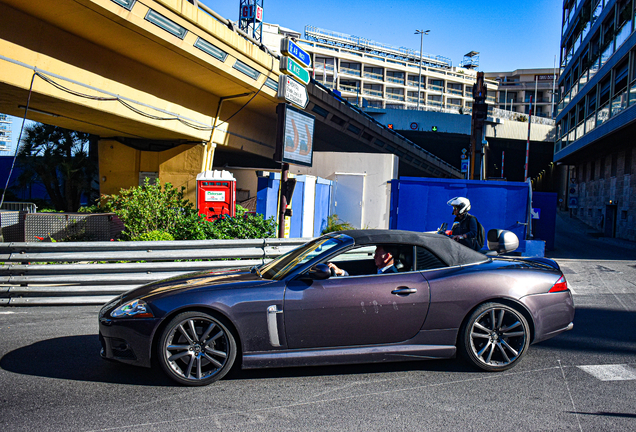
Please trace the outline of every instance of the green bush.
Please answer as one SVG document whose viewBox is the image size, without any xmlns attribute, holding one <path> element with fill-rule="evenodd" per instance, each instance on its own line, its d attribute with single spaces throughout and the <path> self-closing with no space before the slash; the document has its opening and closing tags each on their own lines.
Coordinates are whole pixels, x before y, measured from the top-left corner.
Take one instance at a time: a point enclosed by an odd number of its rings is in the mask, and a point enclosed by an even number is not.
<svg viewBox="0 0 636 432">
<path fill-rule="evenodd" d="M 321 234 L 326 234 L 332 232 L 347 230 L 351 230 L 356 229 L 352 225 L 339 219 L 337 214 L 333 214 L 328 217 L 327 222 L 327 226 L 322 230 Z"/>
<path fill-rule="evenodd" d="M 193 217 L 197 212 L 192 203 L 184 198 L 184 186 L 179 190 L 175 189 L 171 183 L 166 183 L 163 187 L 158 179 L 154 185 L 146 178 L 143 186 L 120 190 L 120 195 L 104 195 L 104 203 L 102 207 L 107 211 L 116 213 L 126 227 L 121 236 L 123 240 L 130 240 L 144 233 L 155 231 L 163 231 L 169 233 L 177 240 L 183 235 L 178 231 L 184 225 L 184 220 Z"/>
<path fill-rule="evenodd" d="M 138 240 L 143 234 L 159 231 L 171 235 L 174 240 L 235 239 L 261 238 L 274 237 L 276 233 L 277 225 L 273 217 L 266 220 L 260 215 L 248 214 L 245 208 L 237 204 L 235 217 L 225 216 L 210 222 L 200 215 L 192 203 L 184 198 L 184 187 L 177 191 L 169 182 L 162 186 L 158 179 L 154 185 L 146 179 L 144 185 L 120 191 L 120 195 L 108 195 L 103 197 L 103 203 L 98 211 L 115 212 L 124 224 L 125 229 L 122 233 L 122 240 Z"/>
<path fill-rule="evenodd" d="M 171 234 L 164 231 L 154 230 L 156 231 L 152 231 L 145 233 L 141 234 L 131 240 L 135 241 L 170 241 L 175 240 Z"/>
<path fill-rule="evenodd" d="M 275 237 L 277 229 L 277 224 L 273 217 L 266 220 L 262 215 L 248 213 L 246 209 L 239 205 L 236 205 L 236 217 L 224 216 L 209 223 L 205 226 L 207 238 L 228 239 L 242 239 Z"/>
</svg>

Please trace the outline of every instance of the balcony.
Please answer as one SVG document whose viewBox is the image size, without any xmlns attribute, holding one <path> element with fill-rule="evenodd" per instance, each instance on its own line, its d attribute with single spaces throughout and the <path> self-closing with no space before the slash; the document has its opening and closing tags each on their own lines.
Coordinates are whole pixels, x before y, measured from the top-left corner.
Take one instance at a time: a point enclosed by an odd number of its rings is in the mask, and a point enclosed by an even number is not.
<svg viewBox="0 0 636 432">
<path fill-rule="evenodd" d="M 333 73 L 334 71 L 334 67 L 333 65 L 317 63 L 316 65 L 315 63 L 315 70 L 316 72 L 327 73 Z"/>
<path fill-rule="evenodd" d="M 339 89 L 344 92 L 355 93 L 359 93 L 359 87 L 355 86 L 346 85 L 340 84 Z"/>
<path fill-rule="evenodd" d="M 409 87 L 418 88 L 418 83 L 417 81 L 409 80 L 408 79 L 407 84 Z M 425 83 L 421 83 L 421 88 L 424 89 L 425 87 Z"/>
<path fill-rule="evenodd" d="M 380 81 L 383 81 L 384 78 L 382 74 L 378 74 L 370 72 L 366 72 L 366 70 L 363 74 L 364 79 L 365 78 L 372 79 Z"/>
<path fill-rule="evenodd" d="M 387 82 L 396 83 L 402 85 L 404 85 L 404 79 L 390 76 L 387 76 L 386 80 Z"/>
<path fill-rule="evenodd" d="M 447 88 L 447 93 L 454 95 L 458 95 L 461 96 L 463 95 L 463 91 L 459 89 L 451 88 Z"/>
<path fill-rule="evenodd" d="M 441 101 L 433 100 L 429 100 L 431 99 L 427 100 L 427 105 L 429 106 L 440 107 L 440 109 L 443 105 Z"/>
<path fill-rule="evenodd" d="M 374 90 L 365 88 L 363 88 L 362 93 L 365 95 L 382 98 L 383 96 L 383 92 L 378 90 Z"/>
<path fill-rule="evenodd" d="M 344 75 L 359 77 L 361 76 L 361 71 L 357 69 L 353 69 L 344 67 L 340 67 L 340 71 L 339 72 Z"/>
<path fill-rule="evenodd" d="M 408 102 L 417 103 L 418 100 L 417 97 L 409 96 L 408 95 L 407 100 Z M 420 98 L 420 105 L 426 104 L 425 103 L 425 99 Z"/>
<path fill-rule="evenodd" d="M 443 93 L 444 89 L 444 87 L 442 86 L 430 84 L 428 86 L 428 90 L 430 91 Z"/>
<path fill-rule="evenodd" d="M 405 100 L 404 95 L 399 94 L 395 93 L 386 93 L 386 97 L 389 99 L 401 101 L 403 101 Z"/>
</svg>

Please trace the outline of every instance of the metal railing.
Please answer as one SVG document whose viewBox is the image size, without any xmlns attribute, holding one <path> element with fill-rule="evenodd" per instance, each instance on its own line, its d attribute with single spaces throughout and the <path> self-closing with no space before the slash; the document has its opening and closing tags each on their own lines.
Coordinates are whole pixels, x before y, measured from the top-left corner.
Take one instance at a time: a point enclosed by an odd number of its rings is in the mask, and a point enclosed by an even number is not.
<svg viewBox="0 0 636 432">
<path fill-rule="evenodd" d="M 25 202 L 10 202 L 4 201 L 0 207 L 1 210 L 18 211 L 23 211 L 29 213 L 34 213 L 37 211 L 37 207 L 35 203 Z"/>
<path fill-rule="evenodd" d="M 365 71 L 363 74 L 363 77 L 366 78 L 373 79 L 381 81 L 385 80 L 384 79 L 383 75 Z"/>
<path fill-rule="evenodd" d="M 399 84 L 404 85 L 404 79 L 395 77 L 387 76 L 386 81 L 387 79 L 387 82 L 395 83 Z"/>
<path fill-rule="evenodd" d="M 344 84 L 340 84 L 338 88 L 342 91 L 355 93 L 359 93 L 359 87 L 355 86 L 346 85 Z"/>
<path fill-rule="evenodd" d="M 363 87 L 362 93 L 366 95 L 378 97 L 383 97 L 383 95 L 382 91 L 375 90 L 364 88 Z"/>
<path fill-rule="evenodd" d="M 391 93 L 387 92 L 386 95 L 387 98 L 390 99 L 394 100 L 403 101 L 405 100 L 404 95 L 396 93 Z"/>
<path fill-rule="evenodd" d="M 343 74 L 347 75 L 360 77 L 361 75 L 361 71 L 357 69 L 353 69 L 341 66 L 339 70 L 340 73 Z"/>
<path fill-rule="evenodd" d="M 263 263 L 303 244 L 310 239 L 257 239 L 253 240 L 221 240 L 130 242 L 0 243 L 0 290 L 0 306 L 84 304 L 103 304 L 118 295 L 141 285 L 194 271 L 219 270 L 241 267 L 249 267 Z"/>
</svg>

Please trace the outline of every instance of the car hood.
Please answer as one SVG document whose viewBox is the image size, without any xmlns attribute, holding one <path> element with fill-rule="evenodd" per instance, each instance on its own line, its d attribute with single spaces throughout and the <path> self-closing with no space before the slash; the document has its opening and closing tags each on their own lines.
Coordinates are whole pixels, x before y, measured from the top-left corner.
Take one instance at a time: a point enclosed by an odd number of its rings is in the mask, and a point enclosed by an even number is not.
<svg viewBox="0 0 636 432">
<path fill-rule="evenodd" d="M 262 284 L 270 283 L 270 280 L 262 278 L 257 274 L 243 268 L 224 271 L 209 270 L 190 273 L 151 283 L 132 290 L 123 295 L 121 299 L 147 298 L 165 294 L 205 287 L 209 289 L 214 289 L 227 288 L 229 283 L 238 287 L 248 283 L 251 286 Z"/>
</svg>

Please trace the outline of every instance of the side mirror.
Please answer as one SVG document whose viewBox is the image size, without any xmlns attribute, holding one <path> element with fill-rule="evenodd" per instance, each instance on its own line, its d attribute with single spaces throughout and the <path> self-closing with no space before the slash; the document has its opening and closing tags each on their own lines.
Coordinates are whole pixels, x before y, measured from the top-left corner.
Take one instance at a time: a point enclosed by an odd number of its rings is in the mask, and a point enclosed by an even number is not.
<svg viewBox="0 0 636 432">
<path fill-rule="evenodd" d="M 317 264 L 312 266 L 306 275 L 313 280 L 323 280 L 327 279 L 331 276 L 331 272 L 329 267 L 325 264 Z"/>
<path fill-rule="evenodd" d="M 487 243 L 489 251 L 488 255 L 507 253 L 511 252 L 517 249 L 519 245 L 518 237 L 511 231 L 496 229 L 492 229 L 488 231 L 487 238 Z"/>
</svg>

